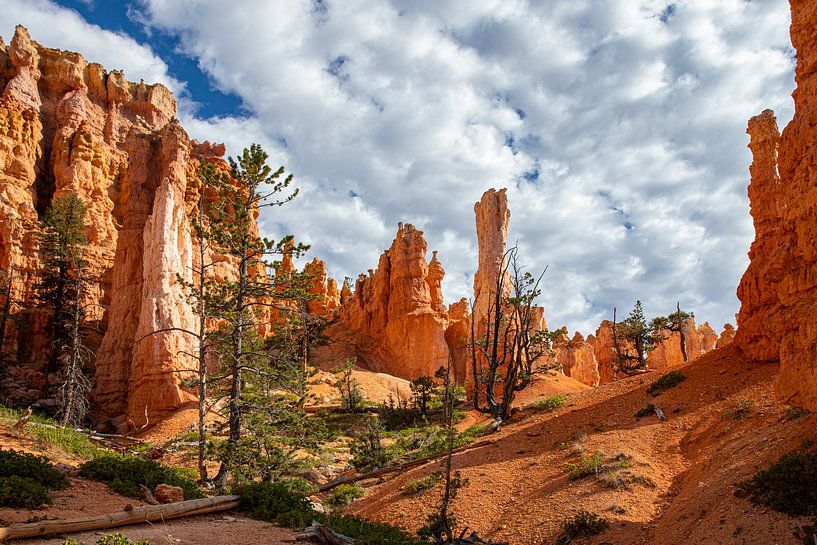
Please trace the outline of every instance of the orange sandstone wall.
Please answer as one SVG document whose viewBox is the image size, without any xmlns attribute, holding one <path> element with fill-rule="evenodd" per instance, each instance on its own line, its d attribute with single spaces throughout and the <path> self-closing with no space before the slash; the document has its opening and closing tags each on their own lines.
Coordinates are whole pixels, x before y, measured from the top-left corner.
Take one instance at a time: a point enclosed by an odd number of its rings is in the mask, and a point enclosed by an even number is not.
<svg viewBox="0 0 817 545">
<path fill-rule="evenodd" d="M 808 0 L 791 0 L 792 18 L 791 33 L 792 43 L 797 50 L 795 116 L 780 136 L 774 115 L 769 109 L 750 120 L 748 130 L 753 157 L 749 195 L 756 236 L 749 253 L 751 262 L 738 288 L 741 306 L 735 343 L 751 360 L 780 360 L 780 371 L 776 385 L 780 397 L 790 403 L 817 411 L 817 244 L 817 97 L 817 4 Z"/>
<path fill-rule="evenodd" d="M 195 327 L 195 319 L 185 304 L 175 274 L 188 274 L 194 253 L 187 220 L 198 197 L 198 184 L 193 171 L 195 153 L 223 156 L 223 146 L 194 145 L 176 120 L 175 99 L 164 86 L 128 82 L 120 71 L 109 72 L 75 53 L 46 48 L 33 41 L 24 28 L 18 27 L 8 47 L 0 41 L 0 267 L 15 270 L 15 296 L 31 301 L 34 277 L 39 264 L 37 243 L 38 215 L 44 212 L 55 195 L 75 191 L 88 206 L 85 229 L 89 244 L 86 255 L 90 274 L 96 281 L 89 298 L 90 346 L 97 354 L 94 398 L 96 415 L 120 425 L 129 419 L 141 426 L 146 408 L 152 422 L 193 397 L 180 383 L 188 364 L 178 352 L 191 349 L 190 340 L 176 333 L 162 333 L 133 345 L 142 336 L 163 327 Z M 41 367 L 50 349 L 45 316 L 35 310 L 27 315 L 29 331 L 18 346 L 19 368 L 10 370 L 7 376 L 25 376 L 30 382 L 24 401 L 32 402 L 43 396 Z M 22 396 L 22 385 L 13 383 L 11 389 Z"/>
</svg>

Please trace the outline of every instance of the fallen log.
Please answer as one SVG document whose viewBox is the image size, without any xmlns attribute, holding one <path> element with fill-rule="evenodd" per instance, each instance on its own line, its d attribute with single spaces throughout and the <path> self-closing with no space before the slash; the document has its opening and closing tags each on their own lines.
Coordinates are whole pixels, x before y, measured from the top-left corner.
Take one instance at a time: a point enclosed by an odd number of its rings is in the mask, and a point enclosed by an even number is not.
<svg viewBox="0 0 817 545">
<path fill-rule="evenodd" d="M 377 477 L 395 472 L 399 472 L 418 467 L 445 457 L 448 453 L 444 452 L 439 454 L 393 466 L 376 469 L 366 473 L 347 476 L 338 478 L 322 485 L 318 488 L 318 492 L 325 492 L 343 484 L 348 484 Z M 453 450 L 454 454 L 478 448 L 495 444 L 495 440 L 487 440 L 470 444 Z"/>
<path fill-rule="evenodd" d="M 301 532 L 295 535 L 295 542 L 305 541 L 309 541 L 317 545 L 354 545 L 355 541 L 354 539 L 343 535 L 336 532 L 326 526 L 314 521 Z"/>
<path fill-rule="evenodd" d="M 178 502 L 160 505 L 151 505 L 132 508 L 128 510 L 90 517 L 65 520 L 47 520 L 31 523 L 18 524 L 0 529 L 0 541 L 46 536 L 56 534 L 64 534 L 105 529 L 147 522 L 161 521 L 178 518 L 230 510 L 239 507 L 239 496 L 227 495 Z"/>
</svg>

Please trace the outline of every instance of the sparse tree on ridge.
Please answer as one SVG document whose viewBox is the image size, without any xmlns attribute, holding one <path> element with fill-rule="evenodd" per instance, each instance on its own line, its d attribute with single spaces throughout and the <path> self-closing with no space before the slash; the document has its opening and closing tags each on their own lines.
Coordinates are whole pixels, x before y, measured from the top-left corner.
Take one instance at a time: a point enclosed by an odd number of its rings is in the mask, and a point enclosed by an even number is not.
<svg viewBox="0 0 817 545">
<path fill-rule="evenodd" d="M 684 363 L 688 361 L 688 355 L 686 341 L 686 328 L 690 320 L 694 318 L 694 314 L 685 312 L 680 309 L 679 301 L 676 306 L 676 311 L 665 317 L 660 316 L 654 318 L 651 322 L 650 326 L 657 335 L 663 331 L 678 332 L 680 339 L 680 347 Z"/>
<path fill-rule="evenodd" d="M 652 324 L 647 323 L 640 300 L 637 300 L 633 309 L 623 321 L 614 323 L 614 342 L 618 360 L 618 370 L 626 373 L 646 369 L 646 356 L 662 338 L 661 334 L 653 328 Z M 622 341 L 632 347 L 632 351 L 621 347 Z"/>
</svg>

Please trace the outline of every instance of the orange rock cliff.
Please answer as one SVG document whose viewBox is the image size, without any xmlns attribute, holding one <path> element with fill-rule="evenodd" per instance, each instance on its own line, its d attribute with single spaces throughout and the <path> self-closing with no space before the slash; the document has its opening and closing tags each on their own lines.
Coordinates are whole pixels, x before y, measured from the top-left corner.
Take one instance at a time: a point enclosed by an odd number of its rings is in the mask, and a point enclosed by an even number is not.
<svg viewBox="0 0 817 545">
<path fill-rule="evenodd" d="M 18 27 L 8 47 L 0 43 L 0 196 L 0 267 L 14 271 L 16 297 L 24 301 L 32 299 L 33 276 L 38 267 L 37 241 L 38 219 L 55 195 L 76 191 L 88 207 L 85 229 L 89 243 L 85 256 L 91 277 L 97 280 L 89 296 L 89 345 L 96 352 L 94 402 L 97 416 L 121 426 L 127 418 L 139 426 L 145 419 L 145 410 L 153 421 L 194 397 L 181 386 L 182 370 L 189 365 L 179 354 L 190 349 L 190 340 L 179 333 L 163 333 L 134 342 L 162 327 L 194 327 L 195 318 L 185 302 L 175 274 L 189 274 L 194 252 L 188 217 L 198 198 L 195 156 L 209 155 L 218 160 L 225 147 L 192 143 L 175 118 L 176 104 L 172 94 L 163 86 L 128 82 L 122 72 L 109 72 L 76 53 L 48 49 L 31 40 L 24 27 Z M 28 332 L 21 335 L 17 349 L 19 365 L 34 365 L 46 360 L 50 347 L 45 329 L 45 317 L 35 310 L 27 314 Z M 43 392 L 30 388 L 25 392 L 31 402 Z"/>
<path fill-rule="evenodd" d="M 748 130 L 753 159 L 750 169 L 751 181 L 748 191 L 756 236 L 749 253 L 750 263 L 737 290 L 741 305 L 734 342 L 749 358 L 760 361 L 780 361 L 780 370 L 776 383 L 777 392 L 785 401 L 817 411 L 817 246 L 814 239 L 817 234 L 817 104 L 817 6 L 809 0 L 791 0 L 792 17 L 791 38 L 797 53 L 795 80 L 798 86 L 793 94 L 796 114 L 780 135 L 774 113 L 768 109 L 749 121 Z"/>
</svg>

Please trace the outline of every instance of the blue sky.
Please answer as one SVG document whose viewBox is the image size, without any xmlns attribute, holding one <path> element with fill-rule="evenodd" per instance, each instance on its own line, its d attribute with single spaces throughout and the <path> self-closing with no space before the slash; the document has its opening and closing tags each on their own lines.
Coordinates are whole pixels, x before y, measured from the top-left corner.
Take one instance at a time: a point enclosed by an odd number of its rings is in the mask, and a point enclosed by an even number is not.
<svg viewBox="0 0 817 545">
<path fill-rule="evenodd" d="M 745 131 L 748 118 L 770 107 L 777 112 L 781 128 L 791 118 L 794 58 L 788 35 L 790 20 L 787 0 L 342 0 L 242 0 L 226 6 L 223 0 L 133 0 L 129 2 L 30 0 L 5 0 L 0 15 L 0 35 L 9 38 L 16 23 L 27 25 L 33 38 L 48 46 L 74 50 L 110 69 L 124 69 L 129 79 L 164 83 L 176 93 L 181 121 L 193 138 L 225 142 L 232 154 L 254 141 L 264 145 L 274 163 L 286 165 L 302 192 L 292 204 L 262 216 L 262 229 L 272 237 L 292 232 L 328 264 L 330 274 L 341 279 L 375 267 L 380 253 L 391 244 L 398 222 L 411 222 L 421 229 L 447 271 L 443 287 L 447 302 L 469 295 L 477 262 L 473 204 L 488 187 L 508 187 L 511 236 L 531 270 L 549 267 L 541 300 L 550 325 L 590 333 L 616 307 L 627 310 L 640 297 L 648 314 L 667 314 L 677 302 L 718 329 L 740 308 L 734 291 L 746 266 L 753 231 L 746 194 L 750 159 Z"/>
</svg>

